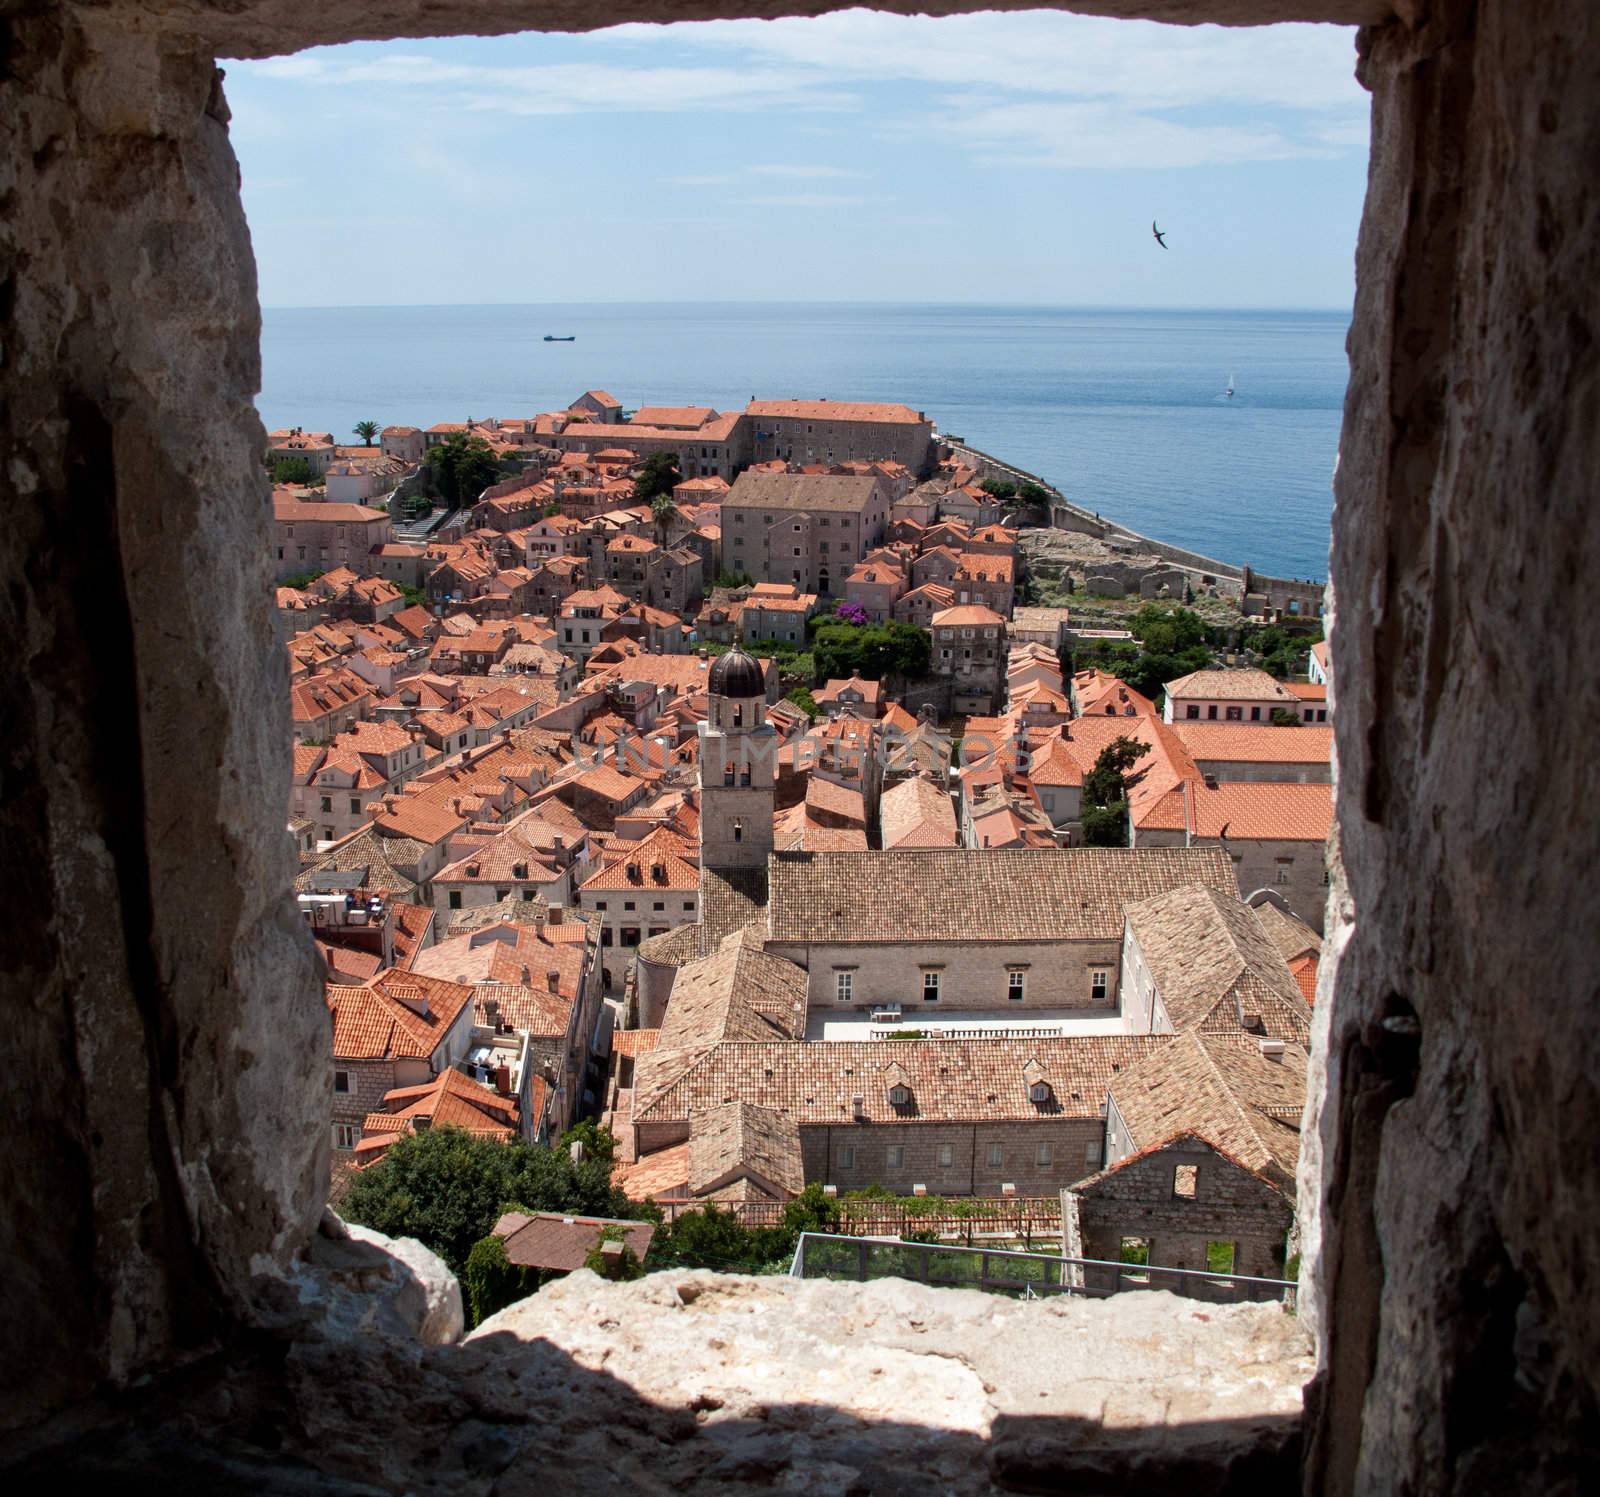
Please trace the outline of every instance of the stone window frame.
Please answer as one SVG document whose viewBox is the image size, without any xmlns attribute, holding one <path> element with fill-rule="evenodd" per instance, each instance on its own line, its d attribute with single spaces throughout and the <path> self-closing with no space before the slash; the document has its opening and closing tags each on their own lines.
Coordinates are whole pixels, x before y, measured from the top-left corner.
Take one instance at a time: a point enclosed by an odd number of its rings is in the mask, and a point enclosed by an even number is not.
<svg viewBox="0 0 1600 1497">
<path fill-rule="evenodd" d="M 954 1163 L 954 1145 L 946 1143 L 937 1144 L 936 1162 L 939 1168 L 952 1168 Z"/>
</svg>

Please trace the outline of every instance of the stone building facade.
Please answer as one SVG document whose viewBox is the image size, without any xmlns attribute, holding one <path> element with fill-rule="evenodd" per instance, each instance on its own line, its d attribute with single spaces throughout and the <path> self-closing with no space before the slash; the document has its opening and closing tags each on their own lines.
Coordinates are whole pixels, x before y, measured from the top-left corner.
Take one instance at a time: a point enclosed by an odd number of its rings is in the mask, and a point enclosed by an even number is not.
<svg viewBox="0 0 1600 1497">
<path fill-rule="evenodd" d="M 278 578 L 310 571 L 330 571 L 346 566 L 359 576 L 368 575 L 372 550 L 392 540 L 392 528 L 388 514 L 362 505 L 323 501 L 311 502 L 281 494 L 273 495 L 274 530 L 273 567 Z"/>
<path fill-rule="evenodd" d="M 745 472 L 734 484 L 722 503 L 722 541 L 724 566 L 760 582 L 791 584 L 799 592 L 842 593 L 848 573 L 882 540 L 890 503 L 882 480 L 874 476 L 761 472 Z"/>
<path fill-rule="evenodd" d="M 926 416 L 903 405 L 800 400 L 752 401 L 746 406 L 752 460 L 758 462 L 777 459 L 797 463 L 836 463 L 885 459 L 902 464 L 918 477 L 925 477 L 932 466 L 933 426 Z"/>
<path fill-rule="evenodd" d="M 1140 1243 L 1150 1266 L 1203 1271 L 1221 1269 L 1207 1252 L 1221 1246 L 1232 1273 L 1257 1277 L 1282 1277 L 1287 1239 L 1295 1216 L 1291 1194 L 1191 1133 L 1169 1142 L 1122 1159 L 1072 1187 L 1082 1256 L 1111 1263 L 1121 1261 L 1124 1243 L 1133 1238 Z"/>
</svg>

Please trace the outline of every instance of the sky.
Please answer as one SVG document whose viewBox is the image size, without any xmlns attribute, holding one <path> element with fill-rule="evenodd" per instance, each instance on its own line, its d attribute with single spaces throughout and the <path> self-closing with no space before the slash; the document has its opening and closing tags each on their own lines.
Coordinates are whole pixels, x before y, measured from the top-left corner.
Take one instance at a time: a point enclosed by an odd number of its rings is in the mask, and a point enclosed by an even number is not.
<svg viewBox="0 0 1600 1497">
<path fill-rule="evenodd" d="M 264 306 L 432 305 L 569 301 L 885 301 L 1220 308 L 1349 308 L 1355 241 L 1366 176 L 1368 98 L 1354 79 L 1354 30 L 1330 26 L 1172 27 L 1043 11 L 927 19 L 852 10 L 813 19 L 622 26 L 598 32 L 355 44 L 224 66 Z M 1154 219 L 1168 236 L 1164 253 L 1150 234 Z"/>
</svg>

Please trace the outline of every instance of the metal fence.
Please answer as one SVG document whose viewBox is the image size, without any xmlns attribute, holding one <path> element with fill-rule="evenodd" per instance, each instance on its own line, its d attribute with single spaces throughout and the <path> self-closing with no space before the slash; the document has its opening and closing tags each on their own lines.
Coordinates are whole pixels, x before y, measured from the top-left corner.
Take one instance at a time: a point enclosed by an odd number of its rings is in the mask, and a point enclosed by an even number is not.
<svg viewBox="0 0 1600 1497">
<path fill-rule="evenodd" d="M 839 1199 L 838 1236 L 897 1237 L 912 1231 L 959 1238 L 964 1245 L 983 1237 L 1019 1238 L 1029 1245 L 1037 1237 L 1057 1248 L 1061 1245 L 1061 1209 L 1059 1197 L 1004 1197 L 1000 1198 L 961 1198 L 963 1207 L 948 1211 L 920 1210 L 885 1199 L 857 1200 Z M 753 1228 L 783 1225 L 785 1201 L 752 1200 L 715 1203 L 719 1210 L 730 1211 L 743 1226 Z M 703 1211 L 707 1203 L 701 1200 L 667 1200 L 656 1201 L 668 1223 L 685 1213 Z"/>
<path fill-rule="evenodd" d="M 1101 1298 L 1122 1292 L 1160 1288 L 1187 1298 L 1215 1303 L 1280 1302 L 1293 1312 L 1297 1306 L 1297 1285 L 1290 1281 L 1076 1258 L 978 1246 L 955 1246 L 806 1232 L 801 1235 L 790 1271 L 793 1277 L 860 1281 L 894 1276 L 937 1286 L 970 1288 L 1028 1298 L 1068 1295 Z"/>
</svg>

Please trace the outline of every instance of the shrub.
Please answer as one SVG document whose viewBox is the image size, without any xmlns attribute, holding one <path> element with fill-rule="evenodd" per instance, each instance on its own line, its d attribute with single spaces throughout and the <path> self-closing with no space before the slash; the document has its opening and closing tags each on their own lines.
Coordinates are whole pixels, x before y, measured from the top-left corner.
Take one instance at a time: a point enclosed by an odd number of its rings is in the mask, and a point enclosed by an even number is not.
<svg viewBox="0 0 1600 1497">
<path fill-rule="evenodd" d="M 466 1297 L 470 1325 L 475 1327 L 500 1310 L 537 1291 L 540 1286 L 539 1271 L 511 1264 L 507 1257 L 503 1240 L 490 1234 L 475 1242 L 469 1252 L 461 1278 Z"/>
</svg>

